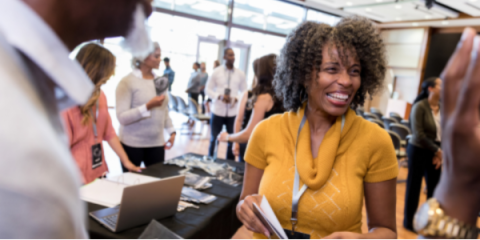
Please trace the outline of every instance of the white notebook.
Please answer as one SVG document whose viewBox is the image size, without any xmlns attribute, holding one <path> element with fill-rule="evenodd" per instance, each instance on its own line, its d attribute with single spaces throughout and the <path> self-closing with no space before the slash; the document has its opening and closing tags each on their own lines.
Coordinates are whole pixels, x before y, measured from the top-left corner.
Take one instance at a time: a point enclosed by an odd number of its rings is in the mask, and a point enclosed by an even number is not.
<svg viewBox="0 0 480 240">
<path fill-rule="evenodd" d="M 288 239 L 287 235 L 286 234 L 276 216 L 267 199 L 263 196 L 260 206 L 254 203 L 254 209 L 253 209 L 255 214 L 270 232 L 270 234 L 276 238 L 283 239 Z"/>
<path fill-rule="evenodd" d="M 80 196 L 82 200 L 96 204 L 108 207 L 114 207 L 120 204 L 123 193 L 123 189 L 127 186 L 142 184 L 160 180 L 160 178 L 151 177 L 129 172 L 124 174 L 112 177 L 105 179 L 98 179 L 91 183 L 84 186 L 80 188 Z"/>
</svg>

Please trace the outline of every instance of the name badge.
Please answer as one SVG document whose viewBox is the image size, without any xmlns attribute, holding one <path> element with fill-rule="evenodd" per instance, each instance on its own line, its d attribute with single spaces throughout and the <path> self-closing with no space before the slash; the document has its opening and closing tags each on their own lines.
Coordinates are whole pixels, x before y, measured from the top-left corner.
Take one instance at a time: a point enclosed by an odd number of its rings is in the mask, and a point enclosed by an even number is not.
<svg viewBox="0 0 480 240">
<path fill-rule="evenodd" d="M 101 144 L 99 143 L 92 146 L 92 169 L 95 169 L 101 166 L 102 164 L 102 151 Z"/>
<path fill-rule="evenodd" d="M 285 229 L 284 230 L 286 234 L 289 239 L 310 239 L 310 235 L 308 234 L 303 233 L 299 232 L 292 232 L 291 230 Z"/>
</svg>

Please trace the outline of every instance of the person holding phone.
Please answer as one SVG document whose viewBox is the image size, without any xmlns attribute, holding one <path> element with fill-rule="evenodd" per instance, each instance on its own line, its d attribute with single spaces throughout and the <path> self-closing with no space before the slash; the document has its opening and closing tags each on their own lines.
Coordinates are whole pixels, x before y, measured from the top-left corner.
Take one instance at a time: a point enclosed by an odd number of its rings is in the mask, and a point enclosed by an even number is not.
<svg viewBox="0 0 480 240">
<path fill-rule="evenodd" d="M 161 49 L 158 43 L 154 43 L 154 51 L 144 59 L 133 58 L 132 63 L 134 69 L 131 73 L 122 79 L 118 85 L 116 91 L 116 107 L 117 117 L 121 125 L 120 130 L 120 139 L 125 150 L 129 158 L 135 166 L 140 166 L 143 160 L 146 167 L 158 163 L 163 162 L 165 157 L 165 151 L 173 147 L 176 134 L 172 121 L 169 116 L 168 101 L 167 95 L 165 94 L 168 89 L 168 79 L 157 76 L 152 69 L 158 69 L 161 61 Z M 166 130 L 171 137 L 166 142 L 164 138 L 164 130 Z M 122 166 L 124 172 L 127 171 L 126 166 Z"/>
<path fill-rule="evenodd" d="M 88 184 L 97 178 L 103 176 L 108 170 L 103 151 L 102 140 L 106 141 L 119 157 L 121 162 L 129 171 L 140 172 L 141 168 L 136 166 L 130 161 L 121 144 L 113 128 L 111 119 L 108 110 L 108 106 L 106 97 L 100 87 L 107 82 L 114 73 L 116 60 L 114 55 L 108 50 L 97 44 L 91 43 L 82 47 L 76 56 L 76 60 L 78 61 L 95 85 L 94 91 L 92 95 L 85 105 L 73 107 L 61 113 L 65 124 L 65 130 L 69 138 L 70 150 L 82 175 L 83 184 Z"/>
<path fill-rule="evenodd" d="M 209 156 L 213 156 L 216 144 L 217 137 L 220 132 L 225 124 L 228 133 L 233 133 L 234 129 L 235 118 L 238 110 L 238 104 L 240 96 L 247 88 L 245 75 L 241 70 L 234 67 L 235 58 L 235 54 L 232 48 L 226 48 L 224 51 L 224 55 L 225 65 L 217 67 L 207 82 L 206 87 L 206 93 L 212 100 L 211 109 L 212 115 L 210 124 L 211 128 L 211 134 L 209 150 Z M 229 141 L 228 146 L 226 159 L 233 160 L 235 159 L 232 149 L 233 144 Z"/>
</svg>

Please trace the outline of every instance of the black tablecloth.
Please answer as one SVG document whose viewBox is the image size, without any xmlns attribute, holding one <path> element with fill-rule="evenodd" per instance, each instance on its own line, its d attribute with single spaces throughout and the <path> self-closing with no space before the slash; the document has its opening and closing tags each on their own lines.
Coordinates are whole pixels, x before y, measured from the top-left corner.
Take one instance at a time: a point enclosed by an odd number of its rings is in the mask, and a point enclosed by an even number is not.
<svg viewBox="0 0 480 240">
<path fill-rule="evenodd" d="M 242 187 L 241 185 L 236 187 L 231 186 L 217 180 L 212 180 L 213 188 L 201 191 L 217 196 L 217 200 L 207 205 L 201 204 L 199 209 L 188 208 L 181 212 L 177 212 L 174 216 L 162 219 L 157 219 L 159 222 L 183 238 L 224 238 L 231 238 L 242 224 L 237 218 L 235 212 L 235 207 L 238 202 Z M 147 224 L 117 233 L 113 233 L 101 225 L 91 217 L 88 217 L 88 230 L 91 238 L 120 238 L 125 239 L 134 238 L 138 238 L 147 226 Z M 163 178 L 178 175 L 178 171 L 184 169 L 174 165 L 155 164 L 142 171 L 142 174 L 150 176 Z M 88 203 L 88 212 L 94 211 L 106 207 L 95 204 Z M 226 162 L 233 166 L 243 167 L 243 163 L 238 163 L 231 161 L 218 160 L 218 162 Z M 196 169 L 191 172 L 201 175 L 208 176 L 203 170 Z M 196 154 L 191 155 L 202 156 Z"/>
</svg>

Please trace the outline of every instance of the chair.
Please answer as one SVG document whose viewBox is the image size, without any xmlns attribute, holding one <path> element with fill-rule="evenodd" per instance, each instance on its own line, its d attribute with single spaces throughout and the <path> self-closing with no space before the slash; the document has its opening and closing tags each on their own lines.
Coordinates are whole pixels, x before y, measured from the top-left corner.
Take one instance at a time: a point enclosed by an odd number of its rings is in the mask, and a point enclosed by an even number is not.
<svg viewBox="0 0 480 240">
<path fill-rule="evenodd" d="M 380 121 L 379 120 L 370 118 L 371 119 L 366 119 L 368 120 L 379 125 L 381 128 L 385 129 L 385 128 L 384 124 Z"/>
<path fill-rule="evenodd" d="M 194 121 L 200 121 L 202 125 L 201 124 L 201 128 L 200 132 L 195 132 L 191 131 L 187 133 L 183 133 L 181 134 L 192 135 L 190 136 L 197 135 L 202 135 L 203 130 L 205 121 L 208 124 L 210 121 L 211 117 L 206 115 L 200 114 L 199 111 L 199 105 L 194 99 L 190 98 L 188 100 L 188 108 L 187 110 L 189 118 Z"/>
<path fill-rule="evenodd" d="M 402 120 L 400 123 L 405 126 L 411 131 L 411 129 L 410 122 L 407 120 Z"/>
<path fill-rule="evenodd" d="M 362 107 L 357 107 L 356 112 L 356 113 L 358 116 L 362 116 L 363 118 L 364 112 L 364 108 Z"/>
<path fill-rule="evenodd" d="M 398 123 L 397 120 L 393 118 L 383 117 L 382 119 L 385 126 L 386 131 L 387 130 L 390 130 L 390 124 L 395 123 L 399 124 Z"/>
<path fill-rule="evenodd" d="M 383 114 L 379 109 L 378 109 L 374 107 L 371 107 L 370 110 L 371 113 L 376 115 L 380 121 L 381 118 L 382 120 Z"/>
<path fill-rule="evenodd" d="M 392 131 L 388 130 L 387 130 L 392 140 L 396 154 L 397 159 L 399 167 L 405 164 L 401 164 L 403 163 L 407 163 L 408 165 L 407 160 L 404 159 L 407 157 L 406 151 L 401 150 L 401 139 L 399 135 Z M 397 179 L 397 183 L 402 183 L 406 182 L 406 179 Z"/>
<path fill-rule="evenodd" d="M 363 117 L 364 115 L 364 118 L 368 120 L 370 118 L 377 119 L 375 120 L 379 120 L 382 118 L 378 118 L 378 116 L 374 114 L 368 112 L 364 112 Z"/>
<path fill-rule="evenodd" d="M 402 141 L 402 146 L 406 146 L 406 142 L 407 136 L 411 134 L 411 130 L 403 125 L 399 124 L 391 124 L 390 126 L 390 130 L 396 133 L 400 136 L 400 138 Z"/>
<path fill-rule="evenodd" d="M 169 101 L 168 100 L 169 109 L 172 111 L 178 112 L 178 105 L 177 98 L 169 92 L 168 91 L 168 95 Z"/>
<path fill-rule="evenodd" d="M 393 132 L 394 131 L 387 130 L 391 138 L 396 152 L 397 158 L 398 159 L 404 158 L 407 156 L 405 152 L 401 150 L 402 145 L 401 142 L 402 141 L 400 137 L 397 133 Z"/>
<path fill-rule="evenodd" d="M 183 114 L 188 117 L 189 117 L 188 108 L 184 100 L 180 96 L 176 96 L 177 102 L 177 108 L 178 112 Z"/>
<path fill-rule="evenodd" d="M 201 114 L 199 112 L 199 108 L 198 104 L 194 99 L 190 98 L 189 97 L 189 102 L 188 107 L 189 111 L 189 116 L 195 120 L 200 121 L 204 121 L 209 122 L 211 118 L 210 116 Z"/>
<path fill-rule="evenodd" d="M 398 113 L 392 112 L 391 111 L 390 116 L 391 118 L 396 119 L 399 124 L 402 120 L 404 120 L 402 116 L 401 117 Z"/>
</svg>

